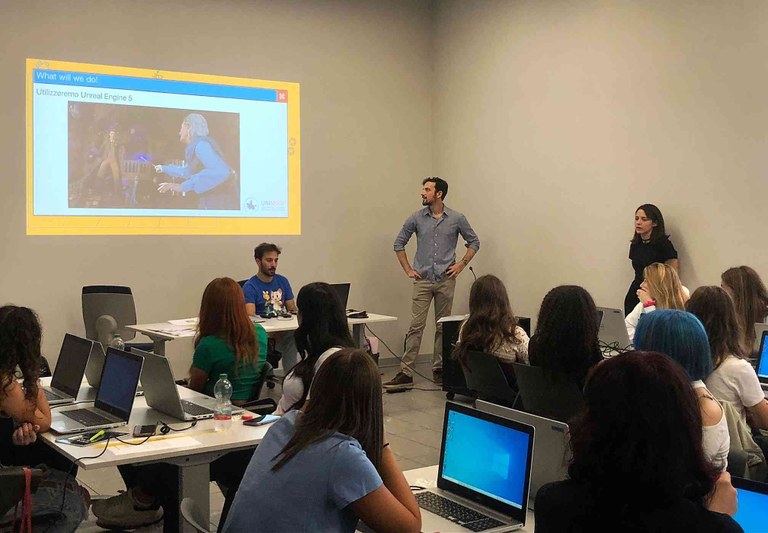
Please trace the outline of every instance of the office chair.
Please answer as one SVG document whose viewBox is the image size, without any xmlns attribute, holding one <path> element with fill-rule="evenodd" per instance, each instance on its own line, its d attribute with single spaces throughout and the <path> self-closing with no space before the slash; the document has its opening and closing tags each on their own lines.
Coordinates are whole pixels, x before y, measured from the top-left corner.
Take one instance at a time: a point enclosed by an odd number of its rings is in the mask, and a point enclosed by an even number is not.
<svg viewBox="0 0 768 533">
<path fill-rule="evenodd" d="M 253 386 L 250 397 L 246 403 L 240 407 L 258 414 L 270 414 L 276 410 L 277 404 L 274 399 L 270 398 L 259 399 L 264 385 L 269 380 L 269 375 L 273 373 L 273 368 L 270 363 L 265 361 Z"/>
<path fill-rule="evenodd" d="M 184 498 L 180 505 L 180 511 L 182 516 L 186 523 L 190 525 L 197 533 L 211 533 L 210 529 L 201 525 L 198 519 L 200 513 L 196 502 L 191 498 Z"/>
<path fill-rule="evenodd" d="M 540 367 L 517 363 L 513 363 L 514 371 L 523 406 L 526 411 L 532 414 L 564 422 L 568 422 L 584 405 L 583 395 L 580 387 L 571 381 L 555 382 L 546 376 Z"/>
<path fill-rule="evenodd" d="M 497 359 L 492 355 L 479 351 L 467 350 L 467 366 L 462 366 L 468 388 L 476 392 L 479 399 L 508 407 L 514 408 L 519 395 L 510 385 Z"/>
<path fill-rule="evenodd" d="M 82 310 L 86 334 L 86 338 L 100 342 L 104 347 L 108 346 L 115 333 L 119 333 L 126 344 L 126 351 L 133 347 L 148 351 L 153 351 L 153 343 L 127 343 L 136 337 L 136 332 L 125 327 L 127 325 L 133 325 L 137 323 L 135 304 L 130 286 L 95 285 L 82 287 Z"/>
</svg>

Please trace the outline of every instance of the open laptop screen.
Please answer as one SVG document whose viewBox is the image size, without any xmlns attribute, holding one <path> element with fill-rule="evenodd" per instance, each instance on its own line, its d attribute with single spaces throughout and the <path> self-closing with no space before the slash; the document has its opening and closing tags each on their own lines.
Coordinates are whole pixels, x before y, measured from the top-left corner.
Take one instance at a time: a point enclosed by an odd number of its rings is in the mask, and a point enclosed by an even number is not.
<svg viewBox="0 0 768 533">
<path fill-rule="evenodd" d="M 528 491 L 533 443 L 533 427 L 452 403 L 447 403 L 438 486 L 456 493 L 460 496 L 471 499 L 508 515 L 518 514 L 508 511 L 510 507 L 523 512 L 527 506 Z"/>
<path fill-rule="evenodd" d="M 95 404 L 95 406 L 123 419 L 127 420 L 131 411 L 143 365 L 143 357 L 109 347 L 107 351 L 102 374 L 101 381 Z"/>
<path fill-rule="evenodd" d="M 758 355 L 758 362 L 757 373 L 761 383 L 768 383 L 768 352 L 768 330 L 762 333 L 762 338 Z"/>
<path fill-rule="evenodd" d="M 733 517 L 736 522 L 742 527 L 745 532 L 754 531 L 765 531 L 768 524 L 768 485 L 757 482 L 733 477 L 732 482 L 738 493 L 738 509 L 736 513 Z"/>
<path fill-rule="evenodd" d="M 64 392 L 72 397 L 76 397 L 78 393 L 89 357 L 93 341 L 85 339 L 69 334 L 65 334 L 59 356 L 51 382 L 51 386 Z"/>
</svg>

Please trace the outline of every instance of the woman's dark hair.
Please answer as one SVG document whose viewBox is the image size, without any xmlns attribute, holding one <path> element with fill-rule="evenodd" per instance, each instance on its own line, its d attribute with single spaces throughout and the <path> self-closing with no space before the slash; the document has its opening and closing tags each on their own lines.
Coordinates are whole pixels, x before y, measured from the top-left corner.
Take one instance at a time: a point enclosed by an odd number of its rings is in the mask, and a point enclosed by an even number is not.
<svg viewBox="0 0 768 533">
<path fill-rule="evenodd" d="M 650 242 L 654 242 L 660 239 L 667 237 L 663 215 L 658 207 L 652 204 L 643 204 L 634 211 L 636 215 L 638 211 L 643 210 L 645 214 L 652 222 L 656 224 L 652 229 L 650 238 Z M 634 231 L 631 242 L 636 243 L 641 241 L 641 236 Z"/>
<path fill-rule="evenodd" d="M 198 331 L 194 343 L 195 348 L 205 336 L 219 336 L 235 354 L 235 374 L 242 367 L 257 365 L 259 357 L 259 349 L 253 325 L 245 309 L 245 301 L 243 291 L 237 282 L 229 277 L 213 279 L 207 286 L 202 297 L 199 315 Z"/>
<path fill-rule="evenodd" d="M 768 290 L 755 270 L 747 266 L 740 266 L 727 269 L 721 276 L 722 287 L 732 295 L 736 310 L 744 329 L 746 347 L 751 350 L 755 340 L 754 323 L 763 323 L 768 315 Z"/>
<path fill-rule="evenodd" d="M 345 348 L 333 354 L 322 364 L 312 385 L 313 393 L 304 413 L 298 414 L 295 433 L 275 459 L 279 458 L 271 470 L 278 470 L 306 447 L 325 438 L 334 432 L 343 433 L 357 440 L 374 466 L 380 468 L 384 436 L 383 431 L 383 413 L 380 376 L 378 367 L 367 353 L 359 349 Z"/>
<path fill-rule="evenodd" d="M 297 296 L 297 304 L 299 316 L 299 326 L 294 335 L 298 352 L 303 359 L 291 370 L 292 374 L 302 380 L 304 390 L 301 398 L 290 409 L 301 407 L 305 401 L 315 373 L 315 364 L 322 353 L 333 347 L 354 347 L 354 343 L 350 334 L 348 323 L 343 306 L 336 292 L 327 283 L 315 282 L 302 287 Z"/>
<path fill-rule="evenodd" d="M 12 305 L 6 305 L 0 308 L 0 399 L 5 398 L 5 392 L 16 378 L 16 367 L 20 368 L 23 379 L 23 387 L 26 399 L 35 405 L 38 394 L 38 384 L 41 356 L 41 337 L 42 333 L 39 320 L 35 312 L 29 308 Z"/>
<path fill-rule="evenodd" d="M 697 317 L 688 312 L 669 309 L 660 309 L 642 316 L 637 326 L 634 341 L 634 347 L 639 350 L 653 351 L 666 354 L 683 368 L 691 381 L 706 379 L 713 370 L 711 352 L 706 332 L 702 324 Z"/>
<path fill-rule="evenodd" d="M 461 343 L 457 347 L 457 356 L 466 367 L 466 354 L 468 350 L 478 350 L 488 353 L 492 353 L 505 343 L 521 343 L 515 334 L 517 323 L 510 304 L 506 288 L 501 280 L 493 275 L 482 275 L 472 285 L 469 298 L 469 316 L 463 327 Z"/>
<path fill-rule="evenodd" d="M 658 507 L 682 497 L 701 502 L 712 490 L 719 472 L 706 460 L 702 445 L 702 422 L 699 405 L 688 379 L 679 365 L 661 353 L 634 351 L 619 355 L 600 363 L 591 372 L 584 389 L 585 409 L 570 422 L 570 446 L 573 453 L 568 472 L 571 478 L 588 486 L 598 499 L 627 502 L 629 506 L 642 508 Z"/>
<path fill-rule="evenodd" d="M 711 351 L 713 369 L 717 367 L 730 355 L 741 358 L 749 353 L 743 343 L 744 335 L 742 323 L 738 318 L 732 298 L 725 290 L 717 286 L 704 286 L 696 289 L 686 304 L 687 311 L 695 315 L 702 323 L 706 331 Z"/>
<path fill-rule="evenodd" d="M 539 313 L 535 332 L 529 343 L 529 357 L 531 365 L 541 367 L 544 373 L 555 381 L 570 380 L 582 386 L 589 369 L 602 359 L 598 338 L 599 327 L 597 309 L 591 296 L 583 287 L 566 285 L 554 288 L 544 297 Z"/>
</svg>

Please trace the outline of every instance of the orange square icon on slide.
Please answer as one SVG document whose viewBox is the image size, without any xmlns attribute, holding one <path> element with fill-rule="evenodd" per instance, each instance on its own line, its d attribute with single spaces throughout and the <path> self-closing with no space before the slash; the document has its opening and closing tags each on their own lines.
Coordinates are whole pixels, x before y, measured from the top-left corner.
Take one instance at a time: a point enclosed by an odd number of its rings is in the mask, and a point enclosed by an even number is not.
<svg viewBox="0 0 768 533">
<path fill-rule="evenodd" d="M 286 90 L 277 90 L 277 101 L 280 102 L 287 102 L 287 100 L 288 94 Z"/>
</svg>

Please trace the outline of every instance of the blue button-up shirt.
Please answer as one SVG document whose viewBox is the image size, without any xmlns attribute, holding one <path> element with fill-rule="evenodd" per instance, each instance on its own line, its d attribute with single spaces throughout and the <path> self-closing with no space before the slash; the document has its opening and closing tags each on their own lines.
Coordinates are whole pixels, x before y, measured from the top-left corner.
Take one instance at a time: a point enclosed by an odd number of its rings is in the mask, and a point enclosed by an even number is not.
<svg viewBox="0 0 768 533">
<path fill-rule="evenodd" d="M 394 242 L 394 251 L 403 251 L 415 231 L 417 238 L 417 249 L 413 264 L 413 268 L 425 279 L 434 282 L 441 280 L 449 266 L 456 262 L 455 252 L 459 234 L 466 241 L 466 247 L 479 251 L 480 241 L 464 215 L 445 206 L 441 217 L 436 219 L 432 215 L 428 206 L 411 215 L 406 221 Z"/>
</svg>

